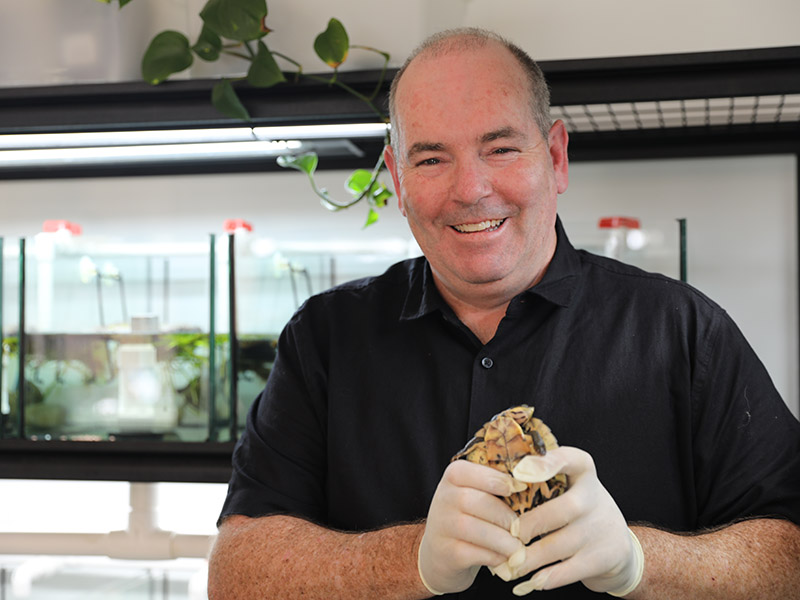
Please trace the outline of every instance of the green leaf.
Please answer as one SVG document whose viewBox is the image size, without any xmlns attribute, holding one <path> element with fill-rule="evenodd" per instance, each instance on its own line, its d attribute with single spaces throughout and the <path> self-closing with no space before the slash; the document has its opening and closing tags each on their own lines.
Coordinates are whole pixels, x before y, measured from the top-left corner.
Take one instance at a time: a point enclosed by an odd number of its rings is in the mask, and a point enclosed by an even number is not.
<svg viewBox="0 0 800 600">
<path fill-rule="evenodd" d="M 349 176 L 345 183 L 346 188 L 354 198 L 358 198 L 366 190 L 370 183 L 372 176 L 370 171 L 362 169 L 358 169 Z M 392 192 L 387 189 L 385 185 L 375 180 L 367 197 L 376 207 L 384 207 L 388 199 L 392 197 Z"/>
<path fill-rule="evenodd" d="M 224 79 L 213 86 L 212 92 L 212 104 L 218 111 L 229 117 L 244 120 L 250 120 L 250 115 L 239 99 L 230 81 Z"/>
<path fill-rule="evenodd" d="M 167 79 L 171 74 L 182 71 L 191 66 L 193 59 L 187 37 L 178 31 L 164 31 L 155 36 L 148 47 L 143 57 L 141 66 L 143 79 L 154 86 Z"/>
<path fill-rule="evenodd" d="M 209 0 L 201 11 L 200 15 L 205 24 L 222 37 L 233 40 L 242 41 L 249 41 L 259 39 L 268 33 L 264 25 L 267 12 L 266 0 Z"/>
<path fill-rule="evenodd" d="M 357 197 L 363 193 L 369 184 L 371 177 L 371 172 L 364 169 L 357 169 L 348 178 L 345 183 L 346 189 L 355 197 Z"/>
<path fill-rule="evenodd" d="M 317 154 L 312 152 L 296 155 L 282 155 L 277 158 L 278 165 L 285 168 L 293 168 L 304 172 L 310 176 L 315 172 L 318 162 L 318 158 Z"/>
<path fill-rule="evenodd" d="M 332 68 L 336 68 L 344 62 L 348 54 L 349 48 L 349 38 L 341 22 L 334 18 L 329 21 L 327 29 L 316 37 L 314 44 L 314 50 L 321 59 Z"/>
<path fill-rule="evenodd" d="M 385 207 L 388 201 L 394 194 L 386 188 L 382 183 L 378 192 L 373 194 L 373 199 L 377 207 Z"/>
<path fill-rule="evenodd" d="M 367 219 L 363 227 L 363 229 L 373 224 L 379 220 L 379 213 L 370 207 L 368 214 Z"/>
<path fill-rule="evenodd" d="M 274 57 L 263 41 L 259 41 L 257 54 L 251 65 L 247 75 L 247 81 L 255 87 L 270 87 L 286 80 Z"/>
<path fill-rule="evenodd" d="M 196 43 L 192 48 L 199 58 L 209 62 L 218 60 L 222 49 L 222 42 L 219 36 L 212 30 L 204 24 L 199 37 Z"/>
</svg>

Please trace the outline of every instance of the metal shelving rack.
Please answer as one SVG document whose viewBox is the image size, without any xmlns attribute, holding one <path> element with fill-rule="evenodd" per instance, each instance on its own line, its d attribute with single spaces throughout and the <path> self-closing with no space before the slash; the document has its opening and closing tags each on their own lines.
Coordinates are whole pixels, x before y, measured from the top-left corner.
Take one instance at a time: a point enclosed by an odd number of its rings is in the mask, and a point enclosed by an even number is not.
<svg viewBox="0 0 800 600">
<path fill-rule="evenodd" d="M 702 53 L 541 62 L 551 86 L 554 115 L 565 119 L 570 131 L 570 154 L 573 161 L 621 160 L 765 154 L 796 154 L 800 180 L 800 46 Z M 0 89 L 0 136 L 6 134 L 183 128 L 240 127 L 242 123 L 220 117 L 209 104 L 211 80 L 171 81 L 155 88 L 139 82 L 68 86 Z M 0 441 L 0 477 L 150 481 L 224 482 L 228 480 L 233 443 L 127 442 L 38 442 L 18 439 Z M 373 122 L 380 120 L 358 100 L 329 86 L 306 80 L 264 91 L 245 87 L 240 90 L 241 99 L 251 112 L 254 126 Z M 111 166 L 40 170 L 0 170 L 0 179 L 240 172 L 280 170 L 275 163 L 262 158 L 197 164 L 188 162 L 159 167 L 121 164 Z M 383 138 L 350 140 L 364 154 L 327 157 L 319 163 L 323 169 L 371 167 L 383 144 Z M 370 93 L 377 81 L 378 71 L 343 73 L 340 77 L 354 89 Z M 385 104 L 391 72 L 381 91 L 379 100 Z"/>
</svg>

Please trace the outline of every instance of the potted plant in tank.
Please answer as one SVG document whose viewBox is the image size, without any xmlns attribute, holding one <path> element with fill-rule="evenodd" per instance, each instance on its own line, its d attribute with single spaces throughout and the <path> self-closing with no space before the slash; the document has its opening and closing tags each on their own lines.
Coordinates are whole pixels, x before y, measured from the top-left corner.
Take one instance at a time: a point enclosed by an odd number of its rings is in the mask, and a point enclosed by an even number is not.
<svg viewBox="0 0 800 600">
<path fill-rule="evenodd" d="M 374 102 L 384 82 L 390 55 L 372 47 L 351 44 L 346 29 L 339 20 L 331 17 L 325 30 L 317 35 L 313 42 L 314 53 L 331 68 L 330 76 L 306 73 L 302 65 L 284 53 L 268 47 L 265 39 L 271 31 L 267 25 L 267 0 L 208 0 L 199 13 L 204 25 L 194 45 L 184 33 L 170 30 L 157 34 L 150 43 L 142 59 L 142 76 L 149 84 L 158 85 L 174 74 L 188 69 L 196 58 L 212 62 L 225 55 L 237 57 L 249 63 L 246 76 L 222 79 L 213 86 L 210 99 L 214 107 L 226 116 L 247 121 L 250 115 L 238 96 L 233 83 L 243 81 L 256 88 L 268 88 L 305 78 L 319 81 L 338 88 L 364 102 L 381 121 L 388 122 L 388 118 Z M 298 155 L 285 155 L 278 158 L 279 166 L 300 170 L 308 176 L 313 190 L 327 209 L 337 211 L 365 201 L 369 207 L 365 227 L 378 219 L 378 209 L 383 207 L 393 194 L 378 180 L 384 159 L 379 155 L 373 170 L 358 169 L 347 179 L 345 186 L 351 197 L 346 200 L 337 200 L 325 189 L 317 186 L 314 175 L 318 164 L 318 156 L 314 152 Z M 339 78 L 338 70 L 353 49 L 375 53 L 382 58 L 381 74 L 373 93 L 365 95 L 350 87 Z M 277 59 L 290 66 L 289 70 L 282 69 Z M 120 8 L 132 0 L 118 0 Z M 109 4 L 113 0 L 98 0 Z"/>
</svg>

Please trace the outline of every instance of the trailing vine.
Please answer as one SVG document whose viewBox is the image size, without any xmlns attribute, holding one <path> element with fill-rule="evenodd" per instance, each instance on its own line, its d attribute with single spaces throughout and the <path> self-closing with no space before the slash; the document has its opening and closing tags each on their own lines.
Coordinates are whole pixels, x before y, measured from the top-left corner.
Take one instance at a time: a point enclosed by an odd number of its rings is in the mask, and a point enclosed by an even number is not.
<svg viewBox="0 0 800 600">
<path fill-rule="evenodd" d="M 171 30 L 161 32 L 152 39 L 142 59 L 142 78 L 152 85 L 158 85 L 174 74 L 189 69 L 195 57 L 208 62 L 214 62 L 224 55 L 234 56 L 250 63 L 246 76 L 220 79 L 212 88 L 211 102 L 219 112 L 231 118 L 248 121 L 252 118 L 240 99 L 233 84 L 242 80 L 256 88 L 266 88 L 306 78 L 334 86 L 362 101 L 383 122 L 388 124 L 388 117 L 375 102 L 385 80 L 390 55 L 373 47 L 351 44 L 346 30 L 339 20 L 331 17 L 325 30 L 316 36 L 313 45 L 315 52 L 332 70 L 330 77 L 305 73 L 301 64 L 286 54 L 268 47 L 263 39 L 272 31 L 266 24 L 268 12 L 266 0 L 208 0 L 199 14 L 204 25 L 194 45 L 184 33 Z M 279 166 L 300 170 L 308 176 L 312 189 L 326 208 L 336 212 L 364 201 L 369 206 L 365 227 L 379 220 L 377 209 L 385 206 L 392 192 L 378 180 L 384 164 L 381 154 L 372 170 L 358 169 L 346 180 L 345 188 L 351 196 L 345 200 L 337 200 L 324 188 L 318 186 L 314 178 L 319 158 L 314 151 L 298 155 L 284 155 L 277 158 Z M 346 60 L 351 49 L 373 52 L 383 58 L 379 81 L 370 95 L 364 95 L 339 79 L 339 68 Z M 120 8 L 133 0 L 118 0 Z M 278 64 L 278 60 L 290 67 L 285 70 Z M 98 0 L 109 4 L 114 0 Z"/>
</svg>

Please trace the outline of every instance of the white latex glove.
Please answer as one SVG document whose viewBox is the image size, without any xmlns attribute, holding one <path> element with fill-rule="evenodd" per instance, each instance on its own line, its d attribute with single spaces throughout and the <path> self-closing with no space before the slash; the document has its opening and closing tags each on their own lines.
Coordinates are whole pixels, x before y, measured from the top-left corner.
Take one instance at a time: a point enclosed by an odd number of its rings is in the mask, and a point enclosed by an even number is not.
<svg viewBox="0 0 800 600">
<path fill-rule="evenodd" d="M 462 459 L 450 464 L 444 473 L 431 502 L 424 532 L 418 553 L 419 577 L 431 593 L 436 595 L 463 591 L 471 585 L 482 565 L 496 566 L 504 563 L 523 547 L 521 541 L 510 534 L 510 528 L 517 516 L 498 496 L 506 496 L 525 487 L 508 475 L 486 466 L 477 465 Z M 521 561 L 525 554 L 517 553 L 517 559 Z"/>
<path fill-rule="evenodd" d="M 547 565 L 554 564 L 536 573 L 531 579 L 516 586 L 513 591 L 520 596 L 535 590 L 552 589 L 580 581 L 590 590 L 620 596 L 632 592 L 641 579 L 643 568 L 643 555 L 638 540 L 628 528 L 625 519 L 611 496 L 598 479 L 593 460 L 588 453 L 573 447 L 560 447 L 549 452 L 543 457 L 531 457 L 538 465 L 529 462 L 521 474 L 515 470 L 515 476 L 540 481 L 545 480 L 557 472 L 565 473 L 569 479 L 569 488 L 564 494 L 537 507 L 521 516 L 513 530 L 526 545 L 537 536 L 544 536 L 527 547 L 524 562 L 518 566 L 508 565 L 512 577 L 516 578 Z"/>
</svg>

